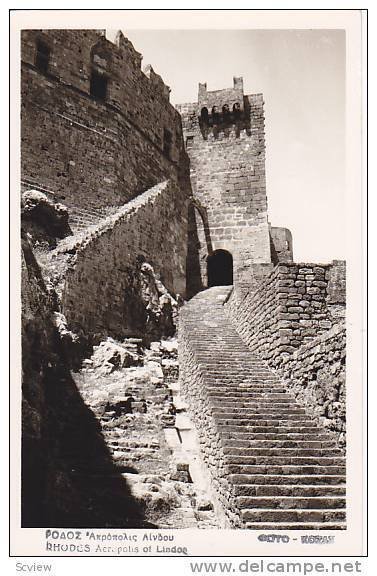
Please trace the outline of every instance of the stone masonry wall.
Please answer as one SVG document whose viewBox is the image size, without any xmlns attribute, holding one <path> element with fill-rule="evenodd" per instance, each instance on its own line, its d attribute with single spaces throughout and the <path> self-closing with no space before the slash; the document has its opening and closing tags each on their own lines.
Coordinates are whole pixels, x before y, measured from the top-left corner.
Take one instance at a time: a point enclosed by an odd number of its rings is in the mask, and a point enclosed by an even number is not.
<svg viewBox="0 0 377 576">
<path fill-rule="evenodd" d="M 321 425 L 336 435 L 340 446 L 345 445 L 346 420 L 346 328 L 344 322 L 341 322 L 308 343 L 303 345 L 289 356 L 281 366 L 279 372 L 285 382 L 300 404 L 306 407 L 308 411 L 319 420 Z"/>
<path fill-rule="evenodd" d="M 57 201 L 65 204 L 76 219 L 84 212 L 94 217 L 108 214 L 108 207 L 122 205 L 140 193 L 162 181 L 170 178 L 178 180 L 187 168 L 187 157 L 183 147 L 180 115 L 169 102 L 169 89 L 151 67 L 141 71 L 141 56 L 120 32 L 114 44 L 106 39 L 103 32 L 96 30 L 24 30 L 21 35 L 22 53 L 21 96 L 22 130 L 22 148 L 21 155 L 23 189 L 37 189 L 50 194 Z M 91 94 L 90 81 L 93 69 L 108 78 L 106 98 L 102 99 Z M 37 41 L 41 41 L 50 48 L 48 68 L 42 72 L 37 65 Z"/>
<path fill-rule="evenodd" d="M 277 265 L 266 279 L 256 288 L 252 284 L 236 286 L 225 308 L 237 330 L 250 349 L 264 359 L 270 367 L 275 369 L 301 405 L 305 406 L 321 425 L 333 433 L 340 446 L 345 445 L 345 412 L 346 408 L 345 383 L 346 333 L 345 322 L 345 262 L 335 260 L 332 264 L 324 265 L 286 263 Z"/>
<path fill-rule="evenodd" d="M 230 527 L 229 521 L 226 520 L 226 515 L 231 513 L 231 507 L 228 502 L 232 500 L 232 491 L 225 472 L 225 462 L 223 448 L 219 431 L 212 413 L 213 409 L 210 403 L 201 367 L 190 339 L 190 331 L 185 324 L 184 307 L 181 312 L 178 331 L 179 337 L 179 347 L 180 385 L 183 396 L 189 399 L 190 415 L 195 425 L 200 444 L 200 448 L 203 460 L 211 475 L 211 482 L 214 492 L 218 497 L 217 505 L 224 527 Z"/>
<path fill-rule="evenodd" d="M 226 306 L 228 313 L 235 324 L 240 334 L 251 350 L 267 361 L 271 367 L 279 367 L 284 359 L 296 350 L 333 326 L 338 321 L 332 315 L 327 304 L 328 288 L 331 275 L 332 265 L 279 263 L 257 289 L 246 285 L 236 286 Z"/>
<path fill-rule="evenodd" d="M 172 293 L 184 293 L 185 284 L 186 230 L 186 197 L 173 180 L 159 184 L 125 205 L 115 214 L 102 221 L 98 226 L 89 228 L 88 233 L 66 238 L 50 256 L 44 272 L 55 285 L 64 279 L 64 284 L 57 290 L 61 292 L 61 306 L 71 330 L 93 336 L 97 340 L 108 335 L 121 338 L 130 335 L 142 334 L 147 312 L 140 296 L 141 289 L 140 268 L 144 260 L 152 265 L 165 287 Z"/>
</svg>

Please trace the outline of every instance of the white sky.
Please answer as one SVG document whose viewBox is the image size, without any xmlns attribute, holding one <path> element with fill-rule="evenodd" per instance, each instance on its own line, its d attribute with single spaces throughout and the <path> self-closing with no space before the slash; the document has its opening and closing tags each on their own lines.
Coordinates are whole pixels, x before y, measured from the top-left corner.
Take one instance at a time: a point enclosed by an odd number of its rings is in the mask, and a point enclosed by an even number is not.
<svg viewBox="0 0 377 576">
<path fill-rule="evenodd" d="M 345 258 L 345 149 L 345 33 L 340 30 L 122 30 L 125 35 L 143 56 L 143 66 L 149 63 L 171 88 L 171 100 L 172 104 L 197 101 L 198 82 L 206 82 L 209 91 L 233 86 L 233 76 L 243 76 L 245 94 L 263 92 L 265 101 L 266 133 L 266 169 L 269 218 L 272 225 L 287 227 L 293 233 L 294 260 L 323 262 Z"/>
</svg>

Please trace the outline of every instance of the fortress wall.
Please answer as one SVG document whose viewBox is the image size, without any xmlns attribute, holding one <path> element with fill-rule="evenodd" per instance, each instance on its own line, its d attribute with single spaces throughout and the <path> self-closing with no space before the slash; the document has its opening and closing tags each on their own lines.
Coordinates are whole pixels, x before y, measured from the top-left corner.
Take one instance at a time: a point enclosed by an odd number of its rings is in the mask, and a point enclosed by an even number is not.
<svg viewBox="0 0 377 576">
<path fill-rule="evenodd" d="M 136 52 L 131 43 L 120 34 L 114 44 L 105 39 L 101 31 L 71 30 L 26 30 L 21 33 L 22 55 L 21 93 L 22 97 L 22 147 L 21 158 L 23 187 L 37 189 L 48 192 L 58 201 L 63 202 L 74 214 L 76 209 L 98 211 L 109 206 L 119 206 L 165 179 L 180 179 L 181 174 L 187 167 L 183 144 L 180 115 L 169 102 L 169 89 L 150 66 L 144 73 L 141 69 L 141 55 Z M 105 100 L 90 94 L 90 80 L 93 69 L 107 77 L 107 95 Z M 43 73 L 36 64 L 37 53 L 36 46 L 40 39 L 50 48 L 48 69 Z M 164 132 L 170 141 L 167 151 L 164 141 Z"/>
<path fill-rule="evenodd" d="M 299 403 L 307 408 L 309 413 L 318 418 L 322 426 L 333 432 L 340 438 L 340 445 L 344 444 L 346 427 L 346 328 L 345 323 L 341 322 L 308 343 L 303 345 L 289 356 L 281 366 L 279 372 Z"/>
<path fill-rule="evenodd" d="M 227 311 L 240 334 L 251 350 L 267 361 L 271 367 L 279 367 L 285 358 L 320 334 L 325 332 L 338 322 L 340 318 L 333 315 L 328 300 L 330 291 L 336 292 L 333 265 L 329 264 L 324 265 L 285 263 L 278 264 L 256 289 L 252 284 L 236 286 L 226 306 Z"/>
<path fill-rule="evenodd" d="M 109 335 L 120 338 L 130 335 L 144 334 L 146 318 L 145 303 L 141 300 L 140 267 L 144 260 L 151 264 L 166 288 L 173 293 L 184 294 L 185 282 L 186 230 L 186 196 L 173 180 L 159 184 L 125 205 L 115 214 L 102 221 L 97 227 L 93 227 L 84 234 L 66 238 L 50 257 L 47 274 L 51 277 L 56 273 L 65 278 L 62 293 L 62 308 L 71 330 L 97 338 Z"/>
</svg>

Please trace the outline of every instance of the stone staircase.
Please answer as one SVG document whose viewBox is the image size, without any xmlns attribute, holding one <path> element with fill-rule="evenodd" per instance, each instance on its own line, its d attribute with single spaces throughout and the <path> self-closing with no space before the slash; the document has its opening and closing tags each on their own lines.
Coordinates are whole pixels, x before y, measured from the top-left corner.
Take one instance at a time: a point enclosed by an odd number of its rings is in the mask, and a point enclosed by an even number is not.
<svg viewBox="0 0 377 576">
<path fill-rule="evenodd" d="M 251 353 L 224 313 L 223 304 L 231 287 L 214 287 L 198 294 L 181 309 L 179 331 L 181 386 L 199 433 L 203 458 L 211 473 L 214 489 L 231 526 L 252 529 L 345 529 L 345 457 L 334 441 L 297 403 L 277 377 L 260 359 Z"/>
<path fill-rule="evenodd" d="M 91 482 L 95 479 L 104 493 L 109 493 L 112 500 L 121 499 L 127 486 L 136 504 L 137 511 L 142 512 L 142 523 L 131 508 L 130 521 L 134 528 L 149 527 L 168 529 L 185 528 L 218 528 L 217 518 L 202 482 L 191 476 L 196 454 L 199 450 L 197 444 L 194 448 L 187 443 L 188 430 L 182 430 L 178 420 L 189 420 L 185 415 L 186 407 L 179 397 L 178 376 L 177 342 L 173 339 L 152 342 L 149 349 L 145 349 L 139 339 L 129 338 L 119 342 L 109 339 L 94 347 L 91 358 L 84 359 L 81 370 L 74 374 L 75 382 L 82 398 L 93 415 L 98 426 L 99 437 L 103 440 L 107 457 L 107 467 L 100 467 L 86 454 L 67 452 L 64 457 L 84 480 Z M 115 523 L 111 527 L 118 527 L 122 519 L 116 505 L 110 520 Z M 89 466 L 81 466 L 87 456 L 89 460 Z M 110 494 L 114 485 L 111 481 L 115 482 L 114 496 Z M 123 357 L 122 350 L 127 352 Z"/>
</svg>

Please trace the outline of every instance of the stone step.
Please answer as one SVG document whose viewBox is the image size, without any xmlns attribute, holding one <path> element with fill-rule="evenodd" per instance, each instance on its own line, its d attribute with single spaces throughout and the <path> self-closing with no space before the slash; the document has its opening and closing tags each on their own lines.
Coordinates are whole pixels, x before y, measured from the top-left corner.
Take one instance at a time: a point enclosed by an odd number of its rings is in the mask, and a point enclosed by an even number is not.
<svg viewBox="0 0 377 576">
<path fill-rule="evenodd" d="M 288 458 L 297 457 L 306 458 L 311 457 L 315 458 L 332 457 L 344 457 L 340 450 L 336 448 L 332 449 L 322 449 L 314 448 L 315 449 L 306 448 L 239 448 L 231 446 L 222 447 L 225 455 L 240 457 L 281 457 L 279 458 L 288 457 Z"/>
<path fill-rule="evenodd" d="M 341 529 L 345 527 L 345 457 L 329 433 L 318 427 L 317 423 L 295 399 L 275 373 L 269 369 L 266 363 L 253 354 L 241 339 L 224 312 L 223 303 L 230 290 L 212 288 L 198 294 L 181 309 L 180 320 L 184 333 L 188 335 L 189 354 L 194 358 L 204 383 L 198 407 L 209 421 L 216 438 L 216 448 L 220 454 L 218 469 L 220 484 L 227 482 L 231 485 L 232 493 L 231 501 L 240 509 L 243 527 L 249 529 L 309 529 Z M 234 511 L 229 507 L 228 516 L 234 523 Z M 209 445 L 208 439 L 202 439 L 205 447 Z M 216 452 L 212 443 L 212 456 Z"/>
<path fill-rule="evenodd" d="M 310 465 L 270 465 L 254 464 L 250 465 L 246 464 L 226 464 L 226 468 L 229 474 L 257 474 L 276 475 L 280 474 L 285 475 L 344 475 L 346 472 L 346 467 L 337 465 L 332 466 Z"/>
<path fill-rule="evenodd" d="M 303 485 L 264 485 L 234 484 L 233 491 L 236 496 L 286 496 L 303 497 L 307 496 L 311 497 L 320 496 L 345 496 L 346 492 L 346 485 Z"/>
<path fill-rule="evenodd" d="M 206 395 L 209 399 L 213 396 L 224 394 L 224 399 L 226 398 L 226 394 L 232 395 L 233 399 L 237 398 L 240 400 L 244 399 L 251 400 L 264 400 L 265 402 L 269 402 L 272 408 L 273 401 L 279 400 L 279 396 L 289 399 L 290 403 L 292 403 L 292 398 L 280 388 L 275 390 L 269 386 L 251 386 L 248 384 L 242 387 L 234 385 L 234 387 L 230 384 L 216 380 L 211 381 L 206 379 L 205 389 Z"/>
<path fill-rule="evenodd" d="M 346 517 L 346 514 L 344 510 L 322 509 L 302 510 L 290 509 L 285 510 L 271 509 L 243 509 L 241 512 L 241 518 L 246 522 L 278 522 L 307 522 L 316 523 L 345 521 Z"/>
<path fill-rule="evenodd" d="M 270 402 L 275 401 L 291 403 L 293 401 L 289 393 L 285 391 L 281 393 L 264 393 L 266 392 L 252 394 L 242 389 L 237 395 L 234 391 L 223 389 L 221 393 L 218 393 L 215 391 L 207 389 L 206 392 L 206 396 L 210 399 L 226 400 L 230 399 L 234 401 L 245 400 L 245 399 L 257 401 L 260 400 L 264 401 L 268 400 Z"/>
<path fill-rule="evenodd" d="M 328 510 L 337 509 L 344 509 L 346 504 L 346 499 L 338 496 L 316 497 L 299 496 L 295 497 L 283 496 L 275 497 L 277 496 L 254 497 L 250 496 L 238 496 L 236 499 L 237 506 L 241 509 L 274 509 L 291 510 L 295 509 L 304 510 L 315 510 L 324 509 Z"/>
<path fill-rule="evenodd" d="M 345 466 L 345 457 L 311 457 L 289 456 L 243 456 L 228 454 L 226 454 L 226 463 L 230 465 L 246 466 L 253 465 L 265 465 L 269 467 L 278 466 L 319 466 L 323 467 L 340 466 Z"/>
<path fill-rule="evenodd" d="M 278 378 L 269 368 L 257 361 L 250 360 L 248 349 L 242 348 L 237 348 L 235 341 L 231 342 L 229 341 L 225 343 L 232 346 L 231 351 L 224 350 L 224 341 L 219 345 L 213 342 L 210 347 L 204 350 L 194 343 L 195 353 L 195 357 L 206 362 L 206 366 L 215 368 L 219 365 L 224 364 L 229 367 L 229 362 L 231 362 L 231 368 L 237 368 L 252 369 L 255 374 L 259 373 L 278 380 Z"/>
<path fill-rule="evenodd" d="M 107 443 L 107 447 L 112 451 L 120 451 L 129 455 L 127 456 L 135 457 L 136 455 L 152 453 L 160 448 L 159 446 L 155 446 L 145 447 L 140 446 L 135 447 L 131 447 L 123 445 L 113 444 Z"/>
<path fill-rule="evenodd" d="M 218 360 L 212 369 L 207 363 L 203 364 L 199 363 L 206 375 L 213 376 L 221 381 L 228 381 L 231 383 L 243 382 L 246 384 L 263 386 L 264 385 L 269 385 L 272 387 L 282 387 L 280 381 L 269 374 L 256 371 L 251 368 L 243 367 L 237 370 L 234 366 L 234 360 L 230 360 L 223 363 Z M 229 363 L 232 363 L 232 370 L 229 369 Z"/>
<path fill-rule="evenodd" d="M 235 410 L 232 412 L 221 412 L 217 409 L 212 411 L 212 417 L 223 420 L 231 420 L 250 421 L 252 422 L 256 420 L 275 420 L 279 422 L 301 422 L 315 424 L 304 412 L 294 412 L 290 411 L 280 412 L 272 412 L 268 413 L 256 410 Z"/>
<path fill-rule="evenodd" d="M 292 433 L 297 434 L 301 433 L 304 437 L 305 434 L 314 434 L 318 432 L 318 428 L 314 426 L 293 425 L 285 421 L 283 425 L 280 421 L 274 421 L 267 424 L 263 421 L 261 421 L 257 424 L 251 425 L 249 422 L 248 425 L 242 424 L 242 421 L 236 424 L 234 422 L 221 421 L 217 421 L 218 429 L 220 433 L 222 432 L 227 434 L 231 433 L 235 435 L 239 433 L 247 434 L 268 433 L 275 433 L 288 434 Z"/>
<path fill-rule="evenodd" d="M 307 419 L 307 416 L 300 417 L 303 419 L 298 418 L 290 419 L 278 417 L 274 418 L 270 416 L 266 418 L 266 415 L 262 415 L 250 416 L 250 418 L 231 416 L 224 417 L 224 415 L 219 415 L 213 414 L 212 416 L 218 425 L 228 427 L 233 426 L 236 430 L 241 428 L 247 431 L 251 428 L 259 427 L 270 428 L 274 427 L 288 429 L 294 429 L 297 431 L 307 428 L 312 424 L 314 429 L 313 422 Z"/>
<path fill-rule="evenodd" d="M 337 451 L 341 453 L 340 449 L 336 447 L 335 441 L 331 440 L 322 440 L 317 441 L 305 440 L 306 435 L 296 434 L 292 434 L 293 440 L 290 440 L 290 434 L 276 434 L 276 438 L 284 438 L 284 440 L 276 439 L 269 439 L 275 435 L 271 434 L 248 434 L 248 439 L 244 440 L 232 437 L 230 433 L 227 437 L 224 432 L 221 436 L 221 442 L 224 448 L 233 448 L 238 449 L 243 452 L 249 449 L 294 449 L 307 450 L 312 449 L 323 450 L 325 449 Z"/>
<path fill-rule="evenodd" d="M 299 410 L 305 410 L 292 401 L 290 402 L 272 402 L 266 398 L 258 400 L 252 400 L 248 401 L 239 399 L 237 400 L 230 401 L 226 399 L 216 400 L 209 399 L 208 404 L 217 410 L 220 408 L 224 410 L 228 409 L 267 410 L 275 412 L 290 410 L 296 411 Z"/>
<path fill-rule="evenodd" d="M 263 441 L 269 441 L 284 442 L 285 440 L 292 441 L 322 442 L 330 442 L 337 443 L 325 432 L 318 432 L 318 428 L 314 428 L 315 432 L 309 433 L 302 433 L 293 431 L 285 432 L 259 432 L 251 433 L 247 431 L 240 431 L 232 433 L 227 436 L 226 431 L 227 427 L 223 427 L 223 436 L 224 440 L 233 440 L 236 442 L 249 442 L 254 440 Z M 251 445 L 254 445 L 253 441 Z"/>
<path fill-rule="evenodd" d="M 228 383 L 218 378 L 214 379 L 206 378 L 206 389 L 207 393 L 221 393 L 225 390 L 235 396 L 246 396 L 250 398 L 252 394 L 263 394 L 271 398 L 270 394 L 287 394 L 283 387 L 272 387 L 268 385 L 252 385 L 247 383 L 243 386 L 241 386 L 232 379 L 232 383 Z"/>
<path fill-rule="evenodd" d="M 202 369 L 203 373 L 210 380 L 217 380 L 230 383 L 231 385 L 236 386 L 242 384 L 261 387 L 265 385 L 274 388 L 281 388 L 285 389 L 285 387 L 280 380 L 273 376 L 256 372 L 252 369 L 248 369 L 243 366 L 237 369 L 232 363 L 232 368 L 228 365 L 233 362 L 230 360 L 222 366 L 218 360 L 216 363 L 216 367 L 210 369 L 203 359 L 203 362 L 198 362 L 198 366 Z"/>
<path fill-rule="evenodd" d="M 235 419 L 243 421 L 264 420 L 292 421 L 314 423 L 303 410 L 296 412 L 289 411 L 279 412 L 266 412 L 246 410 L 241 409 L 238 411 L 223 412 L 216 408 L 212 410 L 212 416 L 223 419 Z"/>
<path fill-rule="evenodd" d="M 244 417 L 251 416 L 277 418 L 285 416 L 294 419 L 302 419 L 296 417 L 305 415 L 306 420 L 308 418 L 303 408 L 296 407 L 278 408 L 273 408 L 266 406 L 263 407 L 257 406 L 242 407 L 238 406 L 227 406 L 223 407 L 215 406 L 211 408 L 214 415 L 230 416 L 234 417 L 235 415 Z"/>
<path fill-rule="evenodd" d="M 254 361 L 249 359 L 249 351 L 242 349 L 243 350 L 236 349 L 235 342 L 228 342 L 227 344 L 232 348 L 231 353 L 224 355 L 224 351 L 223 344 L 220 348 L 215 344 L 213 343 L 205 348 L 197 343 L 192 344 L 195 351 L 195 358 L 199 361 L 205 362 L 207 366 L 216 367 L 217 363 L 207 360 L 210 358 L 216 353 L 216 358 L 218 355 L 220 363 L 226 363 L 231 365 L 239 366 L 241 365 L 250 370 L 256 373 L 261 373 L 268 376 L 270 378 L 278 381 L 278 377 L 270 371 L 268 367 L 261 365 L 260 361 Z"/>
<path fill-rule="evenodd" d="M 228 398 L 216 399 L 215 400 L 211 397 L 208 398 L 208 404 L 214 407 L 220 407 L 225 408 L 229 407 L 244 408 L 266 408 L 277 410 L 284 410 L 292 408 L 299 408 L 296 403 L 293 402 L 293 400 L 275 401 L 271 401 L 268 396 L 257 399 L 256 398 L 250 399 L 242 398 L 231 400 L 226 399 Z"/>
<path fill-rule="evenodd" d="M 291 474 L 284 476 L 280 473 L 275 474 L 267 473 L 263 474 L 257 473 L 252 474 L 242 473 L 233 473 L 227 476 L 229 482 L 235 485 L 266 485 L 270 486 L 277 485 L 277 486 L 284 485 L 299 485 L 303 486 L 310 485 L 320 486 L 325 485 L 345 485 L 345 474 L 322 474 L 318 475 L 312 474 L 305 475 L 305 473 L 301 474 Z"/>
<path fill-rule="evenodd" d="M 288 523 L 285 522 L 280 524 L 272 523 L 250 522 L 246 522 L 243 527 L 250 530 L 318 530 L 345 530 L 347 527 L 345 523 L 337 522 L 339 523 L 332 523 L 328 522 L 322 523 L 319 522 L 315 524 L 309 523 L 300 523 L 296 522 Z"/>
</svg>

